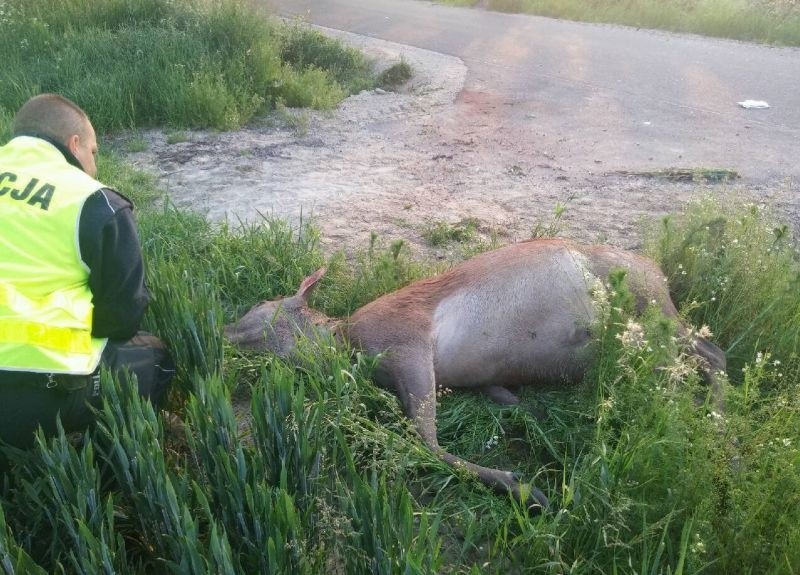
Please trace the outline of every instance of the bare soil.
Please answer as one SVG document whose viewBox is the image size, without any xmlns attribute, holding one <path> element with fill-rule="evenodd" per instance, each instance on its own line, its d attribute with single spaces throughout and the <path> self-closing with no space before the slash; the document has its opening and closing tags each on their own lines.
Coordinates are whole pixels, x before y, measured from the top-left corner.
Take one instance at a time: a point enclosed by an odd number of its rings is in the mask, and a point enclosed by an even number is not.
<svg viewBox="0 0 800 575">
<path fill-rule="evenodd" d="M 403 238 L 419 256 L 446 257 L 446 248 L 428 246 L 421 234 L 439 221 L 454 224 L 469 218 L 479 223 L 479 232 L 486 237 L 496 235 L 504 243 L 528 238 L 535 227 L 551 223 L 557 204 L 566 207 L 559 233 L 581 241 L 600 241 L 634 249 L 640 246 L 642 223 L 682 209 L 688 202 L 710 192 L 730 197 L 732 201 L 752 201 L 774 205 L 797 229 L 800 211 L 792 195 L 793 183 L 674 181 L 635 174 L 606 173 L 600 161 L 593 170 L 564 164 L 550 151 L 559 134 L 530 134 L 493 122 L 492 110 L 504 105 L 482 92 L 462 90 L 467 69 L 458 58 L 367 37 L 325 30 L 362 49 L 382 68 L 404 59 L 414 68 L 413 80 L 396 92 L 377 90 L 353 95 L 332 112 L 278 111 L 241 131 L 222 133 L 204 131 L 188 132 L 184 141 L 169 144 L 163 131 L 146 131 L 147 150 L 126 155 L 139 167 L 155 172 L 176 206 L 202 211 L 211 221 L 253 222 L 268 214 L 295 222 L 311 218 L 320 230 L 325 251 L 343 249 L 348 253 L 365 248 L 373 231 L 386 241 Z"/>
</svg>

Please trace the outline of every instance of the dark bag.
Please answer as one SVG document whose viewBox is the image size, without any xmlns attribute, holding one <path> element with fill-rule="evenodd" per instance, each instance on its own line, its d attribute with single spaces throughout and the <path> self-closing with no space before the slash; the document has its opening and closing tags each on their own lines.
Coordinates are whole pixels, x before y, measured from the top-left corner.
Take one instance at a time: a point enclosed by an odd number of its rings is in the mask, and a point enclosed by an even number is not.
<svg viewBox="0 0 800 575">
<path fill-rule="evenodd" d="M 101 359 L 101 365 L 122 377 L 126 370 L 136 375 L 139 393 L 144 397 L 149 398 L 154 407 L 158 407 L 166 397 L 169 384 L 175 373 L 175 366 L 171 356 L 162 341 L 151 334 L 144 332 L 140 332 L 130 340 L 122 342 L 109 341 Z M 99 378 L 92 384 L 97 386 L 97 393 L 99 393 Z"/>
</svg>

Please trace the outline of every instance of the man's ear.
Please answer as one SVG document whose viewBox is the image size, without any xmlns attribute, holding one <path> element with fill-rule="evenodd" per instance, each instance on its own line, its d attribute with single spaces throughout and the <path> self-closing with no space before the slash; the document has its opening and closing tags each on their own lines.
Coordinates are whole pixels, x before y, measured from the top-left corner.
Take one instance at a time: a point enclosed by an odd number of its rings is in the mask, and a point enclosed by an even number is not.
<svg viewBox="0 0 800 575">
<path fill-rule="evenodd" d="M 78 149 L 80 138 L 78 134 L 73 134 L 72 136 L 68 137 L 65 143 L 68 150 L 74 155 L 75 155 Z"/>
</svg>

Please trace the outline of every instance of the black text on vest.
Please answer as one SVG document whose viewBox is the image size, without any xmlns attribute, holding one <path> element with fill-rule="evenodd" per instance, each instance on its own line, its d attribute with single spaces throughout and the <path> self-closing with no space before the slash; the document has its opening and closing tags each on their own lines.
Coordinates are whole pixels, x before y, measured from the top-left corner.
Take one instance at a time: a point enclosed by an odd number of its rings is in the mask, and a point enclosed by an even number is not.
<svg viewBox="0 0 800 575">
<path fill-rule="evenodd" d="M 39 205 L 40 209 L 47 210 L 51 200 L 55 191 L 55 186 L 46 183 L 39 185 L 39 180 L 32 177 L 23 189 L 13 188 L 3 184 L 16 182 L 17 178 L 16 174 L 8 172 L 0 173 L 0 197 L 5 196 L 7 193 L 11 199 L 23 201 L 32 206 Z"/>
</svg>

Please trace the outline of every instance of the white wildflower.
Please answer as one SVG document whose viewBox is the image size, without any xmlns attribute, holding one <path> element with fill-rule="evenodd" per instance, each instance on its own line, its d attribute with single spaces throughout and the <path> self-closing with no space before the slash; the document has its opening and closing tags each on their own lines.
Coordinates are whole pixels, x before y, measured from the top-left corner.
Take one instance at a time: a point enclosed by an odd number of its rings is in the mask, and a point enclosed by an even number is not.
<svg viewBox="0 0 800 575">
<path fill-rule="evenodd" d="M 675 359 L 670 365 L 664 366 L 656 368 L 667 373 L 669 383 L 674 386 L 683 382 L 695 372 L 698 366 L 695 358 L 682 352 Z"/>
<path fill-rule="evenodd" d="M 646 339 L 643 327 L 631 319 L 629 319 L 623 332 L 617 335 L 617 339 L 621 341 L 624 347 L 639 349 L 644 349 L 648 343 Z"/>
<path fill-rule="evenodd" d="M 699 534 L 695 534 L 695 542 L 691 545 L 690 549 L 692 553 L 701 555 L 706 552 L 706 548 L 704 542 L 700 538 Z"/>
<path fill-rule="evenodd" d="M 708 339 L 714 336 L 708 325 L 703 324 L 701 327 L 697 332 L 697 336 L 707 339 Z"/>
</svg>

